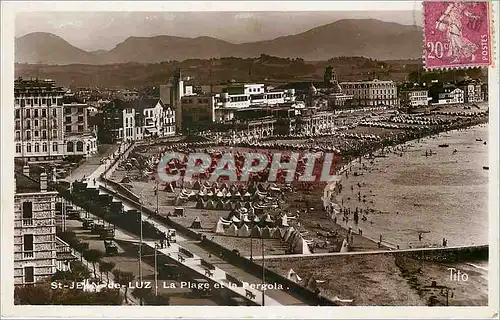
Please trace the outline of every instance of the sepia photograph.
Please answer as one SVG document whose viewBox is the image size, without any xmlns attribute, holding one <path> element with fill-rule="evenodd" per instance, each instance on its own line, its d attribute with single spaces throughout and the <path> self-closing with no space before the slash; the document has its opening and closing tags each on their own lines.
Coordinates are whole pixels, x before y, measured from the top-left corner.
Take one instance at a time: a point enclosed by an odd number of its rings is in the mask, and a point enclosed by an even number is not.
<svg viewBox="0 0 500 320">
<path fill-rule="evenodd" d="M 460 307 L 475 307 L 453 314 L 465 317 L 498 317 L 498 59 L 498 22 L 493 19 L 499 8 L 495 1 L 421 1 L 378 2 L 266 2 L 147 2 L 143 5 L 119 2 L 60 2 L 60 8 L 48 2 L 2 5 L 11 15 L 2 27 L 2 88 L 2 298 L 10 304 L 8 316 L 49 315 L 98 316 L 96 309 L 70 309 L 93 306 L 108 306 L 111 311 L 101 316 L 196 317 L 276 316 L 303 317 L 319 316 L 374 317 L 370 307 L 421 307 L 422 314 L 449 317 Z M 383 308 L 388 316 L 419 316 L 406 308 Z M 192 307 L 226 307 L 218 313 Z"/>
</svg>

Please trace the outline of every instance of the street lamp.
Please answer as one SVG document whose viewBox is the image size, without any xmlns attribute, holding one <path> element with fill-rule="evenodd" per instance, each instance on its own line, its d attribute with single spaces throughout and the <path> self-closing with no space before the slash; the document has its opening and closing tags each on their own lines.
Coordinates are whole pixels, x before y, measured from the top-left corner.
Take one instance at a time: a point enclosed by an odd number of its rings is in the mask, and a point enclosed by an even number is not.
<svg viewBox="0 0 500 320">
<path fill-rule="evenodd" d="M 139 256 L 139 276 L 141 284 L 142 282 L 142 254 L 143 236 L 143 229 L 142 222 L 143 218 L 142 215 L 143 211 L 141 198 L 140 200 L 139 198 L 140 210 L 140 237 Z"/>
<path fill-rule="evenodd" d="M 262 258 L 262 306 L 265 306 L 265 269 L 264 250 L 264 239 L 262 235 L 261 236 L 261 240 Z"/>
<path fill-rule="evenodd" d="M 155 242 L 154 253 L 154 267 L 155 287 L 155 296 L 158 296 L 158 274 L 157 259 L 157 255 L 158 243 Z"/>
</svg>

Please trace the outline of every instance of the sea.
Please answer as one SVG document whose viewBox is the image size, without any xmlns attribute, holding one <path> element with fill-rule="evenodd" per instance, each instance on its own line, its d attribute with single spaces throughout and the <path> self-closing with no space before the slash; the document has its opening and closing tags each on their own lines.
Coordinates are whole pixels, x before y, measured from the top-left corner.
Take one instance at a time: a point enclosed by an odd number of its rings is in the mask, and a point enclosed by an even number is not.
<svg viewBox="0 0 500 320">
<path fill-rule="evenodd" d="M 382 235 L 383 241 L 401 248 L 429 246 L 442 246 L 442 238 L 446 238 L 448 246 L 474 245 L 488 244 L 488 185 L 489 181 L 488 168 L 488 123 L 461 130 L 454 130 L 404 144 L 402 152 L 397 151 L 372 160 L 363 159 L 361 164 L 357 163 L 353 166 L 347 179 L 344 174 L 342 182 L 343 188 L 337 199 L 340 205 L 342 198 L 344 205 L 352 210 L 372 208 L 377 212 L 366 214 L 366 221 L 360 220 L 356 226 L 352 219 L 347 223 L 356 231 L 360 227 L 365 235 L 376 240 Z M 365 201 L 358 201 L 358 191 Z M 418 233 L 423 234 L 420 242 Z"/>
</svg>

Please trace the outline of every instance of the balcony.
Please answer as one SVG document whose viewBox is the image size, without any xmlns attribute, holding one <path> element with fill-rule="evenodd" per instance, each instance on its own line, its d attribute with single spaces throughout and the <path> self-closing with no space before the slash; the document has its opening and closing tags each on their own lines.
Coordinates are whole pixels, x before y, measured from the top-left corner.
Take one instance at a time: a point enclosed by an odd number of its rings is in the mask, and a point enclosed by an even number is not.
<svg viewBox="0 0 500 320">
<path fill-rule="evenodd" d="M 23 226 L 33 226 L 33 219 L 31 218 L 30 218 L 23 219 L 23 223 L 22 221 Z"/>
<path fill-rule="evenodd" d="M 26 259 L 34 258 L 34 252 L 32 251 L 24 251 L 23 253 L 23 257 Z"/>
</svg>

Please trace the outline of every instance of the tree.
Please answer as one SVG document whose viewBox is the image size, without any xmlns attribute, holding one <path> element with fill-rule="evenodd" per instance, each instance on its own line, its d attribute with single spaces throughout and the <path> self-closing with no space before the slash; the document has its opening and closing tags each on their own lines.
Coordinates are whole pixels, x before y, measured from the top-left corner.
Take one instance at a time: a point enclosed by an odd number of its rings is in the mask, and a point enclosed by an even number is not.
<svg viewBox="0 0 500 320">
<path fill-rule="evenodd" d="M 101 273 L 101 280 L 102 278 L 102 272 L 105 272 L 107 277 L 107 281 L 109 284 L 109 272 L 110 272 L 114 269 L 115 265 L 115 263 L 113 262 L 109 262 L 103 261 L 100 263 L 99 270 Z"/>
<path fill-rule="evenodd" d="M 88 250 L 83 253 L 83 257 L 89 262 L 92 263 L 92 264 L 94 271 L 94 275 L 96 279 L 97 277 L 96 269 L 95 267 L 95 263 L 99 262 L 100 260 L 104 255 L 104 253 L 99 250 L 91 249 L 89 250 Z"/>
<path fill-rule="evenodd" d="M 80 253 L 81 255 L 80 257 L 82 262 L 83 257 L 83 253 L 89 249 L 89 243 L 85 242 L 78 242 L 74 247 L 76 251 Z"/>
</svg>

